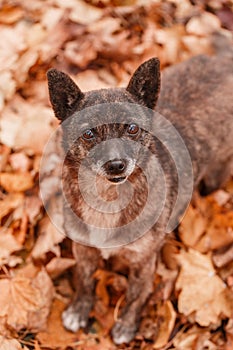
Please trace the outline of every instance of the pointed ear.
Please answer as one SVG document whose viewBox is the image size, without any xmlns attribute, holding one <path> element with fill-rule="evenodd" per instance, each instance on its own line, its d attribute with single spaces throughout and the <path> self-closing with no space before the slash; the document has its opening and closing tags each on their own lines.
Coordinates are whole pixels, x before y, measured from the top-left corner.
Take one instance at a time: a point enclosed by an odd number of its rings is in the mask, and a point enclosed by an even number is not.
<svg viewBox="0 0 233 350">
<path fill-rule="evenodd" d="M 155 106 L 158 98 L 160 87 L 160 63 L 158 58 L 152 58 L 139 66 L 131 78 L 126 90 L 136 97 L 138 101 L 149 108 L 153 109 Z"/>
<path fill-rule="evenodd" d="M 84 95 L 79 88 L 70 77 L 66 74 L 62 72 L 55 69 L 50 69 L 47 73 L 49 93 L 50 99 L 55 115 L 58 119 L 62 121 L 69 117 L 71 113 L 75 110 L 75 108 L 80 100 L 84 97 Z"/>
</svg>

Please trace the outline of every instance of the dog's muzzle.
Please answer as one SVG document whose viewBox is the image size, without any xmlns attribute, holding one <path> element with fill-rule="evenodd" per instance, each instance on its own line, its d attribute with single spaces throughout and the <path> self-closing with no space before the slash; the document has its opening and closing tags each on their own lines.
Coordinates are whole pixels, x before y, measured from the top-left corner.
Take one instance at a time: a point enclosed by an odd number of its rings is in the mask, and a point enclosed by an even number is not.
<svg viewBox="0 0 233 350">
<path fill-rule="evenodd" d="M 124 159 L 116 159 L 108 161 L 103 165 L 103 167 L 105 172 L 108 178 L 108 180 L 114 183 L 118 183 L 123 182 L 126 178 L 126 176 L 124 176 L 125 171 L 127 167 L 127 161 Z"/>
</svg>

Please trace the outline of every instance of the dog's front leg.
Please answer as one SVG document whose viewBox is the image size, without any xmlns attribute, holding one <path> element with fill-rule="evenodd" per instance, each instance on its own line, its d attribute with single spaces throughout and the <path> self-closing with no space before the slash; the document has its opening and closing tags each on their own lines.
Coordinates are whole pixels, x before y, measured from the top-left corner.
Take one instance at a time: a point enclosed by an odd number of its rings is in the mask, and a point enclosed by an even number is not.
<svg viewBox="0 0 233 350">
<path fill-rule="evenodd" d="M 97 268 L 99 259 L 99 251 L 95 248 L 84 246 L 77 243 L 73 243 L 73 254 L 76 261 L 76 265 L 74 269 L 73 279 L 75 290 L 75 295 L 73 300 L 69 307 L 63 312 L 62 317 L 64 327 L 72 332 L 76 332 L 79 328 L 86 327 L 88 320 L 89 314 L 92 308 L 94 301 L 94 295 L 95 283 L 93 275 Z"/>
<path fill-rule="evenodd" d="M 126 300 L 126 305 L 123 309 L 120 317 L 114 326 L 112 330 L 113 341 L 117 344 L 127 343 L 133 339 L 137 331 L 140 319 L 141 311 L 149 296 L 153 290 L 153 284 L 156 261 L 156 253 L 150 255 L 152 256 L 143 257 L 141 261 L 136 263 L 131 263 L 129 277 L 129 286 L 127 291 Z"/>
</svg>

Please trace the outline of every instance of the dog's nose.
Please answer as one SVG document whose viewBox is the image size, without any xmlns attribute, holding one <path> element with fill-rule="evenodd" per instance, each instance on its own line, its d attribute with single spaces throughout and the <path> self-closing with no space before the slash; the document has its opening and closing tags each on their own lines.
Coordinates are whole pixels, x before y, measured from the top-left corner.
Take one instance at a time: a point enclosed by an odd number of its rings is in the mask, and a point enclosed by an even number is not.
<svg viewBox="0 0 233 350">
<path fill-rule="evenodd" d="M 107 173 L 113 175 L 118 175 L 122 173 L 125 170 L 126 166 L 126 161 L 123 159 L 114 159 L 116 160 L 111 160 L 107 162 L 104 164 L 104 168 L 106 172 Z"/>
</svg>

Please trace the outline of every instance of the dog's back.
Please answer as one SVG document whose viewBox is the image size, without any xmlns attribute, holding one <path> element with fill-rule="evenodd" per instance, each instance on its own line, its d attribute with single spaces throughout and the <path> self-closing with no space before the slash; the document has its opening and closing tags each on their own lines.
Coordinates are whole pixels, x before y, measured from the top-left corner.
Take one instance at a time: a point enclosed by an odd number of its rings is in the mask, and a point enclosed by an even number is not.
<svg viewBox="0 0 233 350">
<path fill-rule="evenodd" d="M 171 67 L 165 70 L 162 76 L 162 81 L 160 95 L 157 106 L 157 110 L 163 115 L 170 120 L 179 132 L 184 140 L 192 158 L 195 183 L 197 186 L 203 178 L 204 191 L 208 193 L 216 189 L 223 183 L 230 171 L 229 168 L 233 161 L 233 98 L 232 94 L 233 84 L 233 51 L 229 50 L 226 55 L 219 55 L 211 57 L 200 55 L 180 64 Z"/>
</svg>

